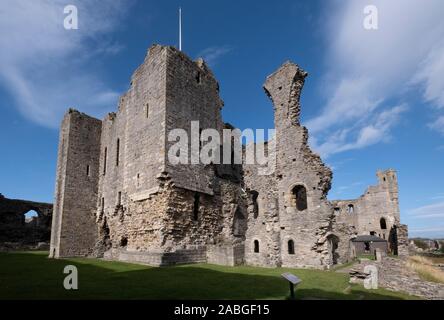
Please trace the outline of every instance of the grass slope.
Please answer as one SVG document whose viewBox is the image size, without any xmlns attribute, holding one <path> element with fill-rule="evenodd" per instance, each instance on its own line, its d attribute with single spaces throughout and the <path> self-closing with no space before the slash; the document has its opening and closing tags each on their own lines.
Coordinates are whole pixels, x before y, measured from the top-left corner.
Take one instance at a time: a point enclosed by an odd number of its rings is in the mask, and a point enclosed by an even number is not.
<svg viewBox="0 0 444 320">
<path fill-rule="evenodd" d="M 303 281 L 296 291 L 297 299 L 412 299 L 410 296 L 381 289 L 369 291 L 358 285 L 349 286 L 348 275 L 330 271 L 278 268 L 261 268 L 244 266 L 230 267 L 201 264 L 156 268 L 140 265 L 91 259 L 83 259 L 55 260 L 47 258 L 47 252 L 23 252 L 19 253 L 0 253 L 0 299 L 197 299 L 286 299 L 289 293 L 288 284 L 279 274 L 290 271 L 300 277 Z M 63 268 L 69 264 L 77 266 L 79 274 L 79 290 L 71 291 L 63 289 Z"/>
</svg>

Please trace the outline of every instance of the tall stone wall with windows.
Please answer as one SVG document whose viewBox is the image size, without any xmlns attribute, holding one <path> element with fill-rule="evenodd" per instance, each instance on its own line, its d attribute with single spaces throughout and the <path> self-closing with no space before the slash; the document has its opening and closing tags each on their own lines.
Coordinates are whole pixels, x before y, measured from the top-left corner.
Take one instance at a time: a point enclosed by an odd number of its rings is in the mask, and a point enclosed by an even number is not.
<svg viewBox="0 0 444 320">
<path fill-rule="evenodd" d="M 257 265 L 317 267 L 327 266 L 333 258 L 329 245 L 336 246 L 338 237 L 332 233 L 333 229 L 331 223 L 332 212 L 330 204 L 326 198 L 327 193 L 330 188 L 332 174 L 330 169 L 322 163 L 320 157 L 311 151 L 308 145 L 308 133 L 306 128 L 300 125 L 300 96 L 307 73 L 295 64 L 287 62 L 274 73 L 268 77 L 264 86 L 265 91 L 272 101 L 274 109 L 276 135 L 275 139 L 276 169 L 273 175 L 260 176 L 256 168 L 247 166 L 245 178 L 247 188 L 258 192 L 259 213 L 255 218 L 251 218 L 247 233 L 246 252 L 246 262 Z"/>
</svg>

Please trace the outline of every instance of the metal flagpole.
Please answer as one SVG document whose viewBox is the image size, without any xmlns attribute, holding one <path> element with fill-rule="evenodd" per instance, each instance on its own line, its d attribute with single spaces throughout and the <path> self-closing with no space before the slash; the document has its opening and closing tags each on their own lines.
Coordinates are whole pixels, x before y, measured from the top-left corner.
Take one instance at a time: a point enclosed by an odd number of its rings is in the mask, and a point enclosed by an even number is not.
<svg viewBox="0 0 444 320">
<path fill-rule="evenodd" d="M 180 7 L 179 10 L 179 51 L 182 51 L 182 12 Z"/>
</svg>

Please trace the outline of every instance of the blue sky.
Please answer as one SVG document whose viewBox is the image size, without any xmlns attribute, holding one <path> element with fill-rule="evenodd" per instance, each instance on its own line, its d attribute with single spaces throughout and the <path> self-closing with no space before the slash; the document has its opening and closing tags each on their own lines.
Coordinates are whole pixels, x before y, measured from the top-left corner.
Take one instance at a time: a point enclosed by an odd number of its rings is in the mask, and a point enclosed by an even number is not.
<svg viewBox="0 0 444 320">
<path fill-rule="evenodd" d="M 118 97 L 128 88 L 131 74 L 142 61 L 148 47 L 154 43 L 178 45 L 177 8 L 183 7 L 183 51 L 193 58 L 203 56 L 208 61 L 220 83 L 222 99 L 226 102 L 223 111 L 224 120 L 240 128 L 273 128 L 272 107 L 262 88 L 265 78 L 286 60 L 293 60 L 309 73 L 302 96 L 302 121 L 310 129 L 312 146 L 334 170 L 333 187 L 329 194 L 330 199 L 359 197 L 368 185 L 376 183 L 376 169 L 395 168 L 398 172 L 402 222 L 409 224 L 411 236 L 444 237 L 444 18 L 444 4 L 441 0 L 341 1 L 213 1 L 73 0 L 2 0 L 0 7 L 0 129 L 1 144 L 0 169 L 0 192 L 8 197 L 53 202 L 59 123 L 66 109 L 72 107 L 99 117 L 116 109 Z M 65 30 L 63 8 L 69 4 L 77 5 L 79 12 L 79 30 Z M 378 30 L 363 29 L 364 6 L 374 4 L 378 10 Z"/>
</svg>

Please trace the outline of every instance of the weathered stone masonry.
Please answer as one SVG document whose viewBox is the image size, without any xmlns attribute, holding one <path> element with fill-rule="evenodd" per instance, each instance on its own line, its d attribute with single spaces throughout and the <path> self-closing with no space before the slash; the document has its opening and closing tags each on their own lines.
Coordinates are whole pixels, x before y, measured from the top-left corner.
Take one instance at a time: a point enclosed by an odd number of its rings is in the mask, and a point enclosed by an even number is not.
<svg viewBox="0 0 444 320">
<path fill-rule="evenodd" d="M 51 230 L 51 221 L 53 208 L 52 204 L 5 198 L 1 193 L 0 195 L 0 244 L 8 242 L 9 243 L 17 243 L 19 248 L 22 245 L 36 245 L 40 242 L 49 242 Z M 37 213 L 37 217 L 34 217 L 28 220 L 25 218 L 25 214 L 32 210 Z"/>
<path fill-rule="evenodd" d="M 172 142 L 168 142 L 168 135 L 173 129 L 181 128 L 192 134 L 191 121 L 199 120 L 200 129 L 214 128 L 222 135 L 222 129 L 231 127 L 224 123 L 221 116 L 222 101 L 219 96 L 218 82 L 203 60 L 192 61 L 183 53 L 171 47 L 156 45 L 150 48 L 144 62 L 133 74 L 130 90 L 121 97 L 117 112 L 108 114 L 102 122 L 73 110 L 68 111 L 62 123 L 60 136 L 54 214 L 51 242 L 51 256 L 58 257 L 93 255 L 113 259 L 159 265 L 194 262 L 207 262 L 227 265 L 246 264 L 266 266 L 302 266 L 322 268 L 349 260 L 351 256 L 350 239 L 361 233 L 380 231 L 376 226 L 384 216 L 387 228 L 398 228 L 407 231 L 400 226 L 396 175 L 393 170 L 377 174 L 389 180 L 371 189 L 358 200 L 330 203 L 326 198 L 331 184 L 332 172 L 308 146 L 308 130 L 300 124 L 300 95 L 307 73 L 295 64 L 287 62 L 267 79 L 264 87 L 274 106 L 276 135 L 268 144 L 275 143 L 276 169 L 272 175 L 260 175 L 256 165 L 172 165 L 167 158 Z M 344 215 L 337 212 L 352 204 L 356 207 L 356 213 Z M 400 235 L 398 231 L 396 240 L 399 245 Z"/>
</svg>

